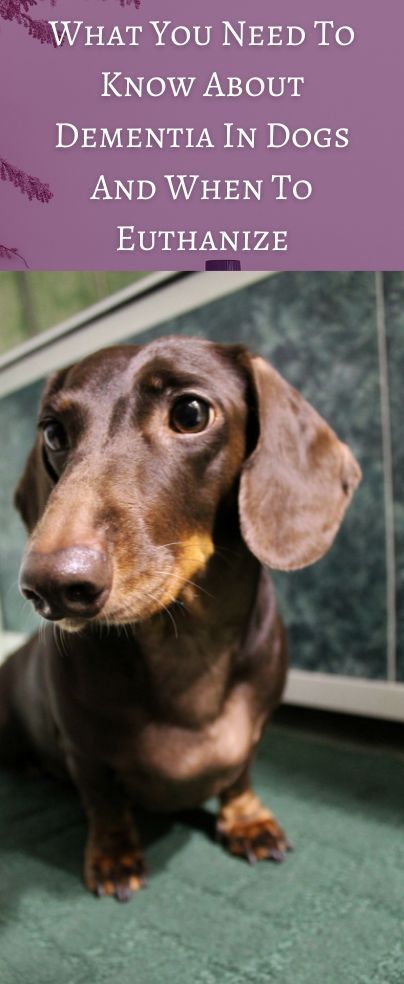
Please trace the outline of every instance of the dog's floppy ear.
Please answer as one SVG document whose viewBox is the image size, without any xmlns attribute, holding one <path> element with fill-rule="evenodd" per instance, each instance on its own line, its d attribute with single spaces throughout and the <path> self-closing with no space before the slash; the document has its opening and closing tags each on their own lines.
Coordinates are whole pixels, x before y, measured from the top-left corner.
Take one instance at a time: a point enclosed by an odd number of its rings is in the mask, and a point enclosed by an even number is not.
<svg viewBox="0 0 404 984">
<path fill-rule="evenodd" d="M 44 466 L 39 436 L 38 436 L 27 460 L 25 468 L 14 495 L 14 503 L 30 533 L 33 529 L 44 511 L 47 499 L 52 488 L 52 484 Z"/>
<path fill-rule="evenodd" d="M 26 527 L 31 533 L 44 511 L 48 497 L 53 487 L 53 484 L 47 472 L 44 464 L 41 439 L 39 433 L 27 460 L 24 471 L 19 482 L 14 495 L 14 503 L 21 516 Z M 70 367 L 55 373 L 48 379 L 43 392 L 41 403 L 42 409 L 48 398 L 54 394 L 63 384 Z"/>
<path fill-rule="evenodd" d="M 297 570 L 318 560 L 331 546 L 361 475 L 360 469 L 349 449 L 310 405 L 261 357 L 248 357 L 247 367 L 258 410 L 259 436 L 255 448 L 246 461 L 241 475 L 239 497 L 239 509 L 242 535 L 252 553 L 263 563 L 280 570 Z"/>
</svg>

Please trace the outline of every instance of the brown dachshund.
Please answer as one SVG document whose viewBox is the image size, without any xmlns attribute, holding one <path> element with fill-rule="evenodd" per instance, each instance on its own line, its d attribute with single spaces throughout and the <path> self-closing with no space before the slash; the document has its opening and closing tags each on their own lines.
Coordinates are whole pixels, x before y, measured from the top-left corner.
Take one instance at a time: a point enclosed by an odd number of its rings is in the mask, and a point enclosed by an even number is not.
<svg viewBox="0 0 404 984">
<path fill-rule="evenodd" d="M 219 797 L 218 834 L 230 852 L 253 861 L 264 858 L 281 860 L 288 845 L 282 829 L 250 788 L 249 765 L 267 719 L 281 697 L 286 671 L 285 637 L 266 566 L 290 571 L 317 561 L 331 546 L 361 474 L 352 454 L 310 405 L 261 358 L 251 356 L 243 346 L 224 346 L 193 338 L 169 337 L 141 346 L 121 346 L 103 350 L 56 374 L 48 382 L 42 400 L 37 438 L 16 493 L 16 503 L 31 534 L 20 571 L 20 590 L 49 624 L 6 662 L 0 670 L 0 746 L 3 765 L 34 758 L 53 771 L 68 773 L 80 792 L 89 823 L 83 879 L 91 891 L 125 900 L 144 883 L 145 867 L 131 809 L 135 804 L 161 812 L 198 806 L 213 795 Z"/>
</svg>

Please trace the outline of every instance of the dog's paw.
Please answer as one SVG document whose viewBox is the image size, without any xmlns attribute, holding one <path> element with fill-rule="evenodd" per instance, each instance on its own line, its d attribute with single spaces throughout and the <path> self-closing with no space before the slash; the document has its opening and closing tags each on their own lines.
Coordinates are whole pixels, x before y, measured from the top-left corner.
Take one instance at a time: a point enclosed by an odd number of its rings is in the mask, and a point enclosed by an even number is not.
<svg viewBox="0 0 404 984">
<path fill-rule="evenodd" d="M 127 902 L 135 892 L 146 886 L 146 868 L 143 855 L 139 847 L 132 847 L 118 851 L 105 850 L 90 843 L 86 851 L 84 873 L 84 882 L 89 891 L 98 897 L 111 896 L 120 902 Z"/>
<path fill-rule="evenodd" d="M 228 801 L 222 807 L 218 816 L 216 827 L 217 837 L 222 844 L 231 854 L 248 860 L 251 865 L 261 860 L 283 861 L 287 851 L 291 850 L 291 846 L 284 832 L 272 814 L 264 808 L 253 792 L 249 791 Z"/>
<path fill-rule="evenodd" d="M 225 848 L 233 855 L 247 859 L 251 865 L 260 860 L 272 860 L 278 862 L 283 861 L 286 853 L 291 847 L 282 829 L 274 819 L 270 818 L 256 821 L 235 823 L 230 830 L 221 831 L 218 823 L 217 830 L 218 838 Z"/>
</svg>

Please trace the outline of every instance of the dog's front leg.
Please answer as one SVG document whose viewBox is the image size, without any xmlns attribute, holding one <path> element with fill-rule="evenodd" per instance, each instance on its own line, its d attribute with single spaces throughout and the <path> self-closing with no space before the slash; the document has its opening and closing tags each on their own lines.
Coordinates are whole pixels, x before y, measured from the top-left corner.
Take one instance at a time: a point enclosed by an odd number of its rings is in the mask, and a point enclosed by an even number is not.
<svg viewBox="0 0 404 984">
<path fill-rule="evenodd" d="M 145 885 L 146 868 L 139 842 L 129 801 L 113 772 L 99 765 L 93 765 L 71 754 L 68 759 L 70 773 L 79 790 L 89 824 L 84 863 L 84 881 L 87 888 L 98 896 L 113 896 L 120 902 L 128 901 L 132 894 Z"/>
<path fill-rule="evenodd" d="M 273 815 L 261 802 L 252 789 L 247 767 L 238 780 L 221 794 L 216 828 L 219 839 L 231 854 L 247 859 L 253 865 L 259 860 L 267 860 L 282 861 L 287 850 L 291 847 L 284 832 Z"/>
</svg>

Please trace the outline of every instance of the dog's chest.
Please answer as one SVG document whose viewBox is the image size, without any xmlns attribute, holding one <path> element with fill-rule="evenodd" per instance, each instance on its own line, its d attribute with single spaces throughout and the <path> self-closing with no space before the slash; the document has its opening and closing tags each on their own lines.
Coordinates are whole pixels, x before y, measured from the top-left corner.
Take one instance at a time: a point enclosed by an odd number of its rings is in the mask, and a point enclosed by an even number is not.
<svg viewBox="0 0 404 984">
<path fill-rule="evenodd" d="M 241 771 L 261 733 L 264 715 L 258 714 L 251 688 L 245 684 L 228 687 L 228 666 L 234 655 L 229 651 L 220 659 L 196 672 L 189 667 L 166 662 L 164 676 L 154 666 L 128 675 L 121 666 L 121 672 L 108 673 L 101 660 L 96 681 L 77 680 L 76 700 L 63 708 L 63 730 L 69 739 L 74 735 L 76 750 L 87 756 L 96 756 L 98 761 L 110 767 L 137 801 L 152 808 L 169 809 L 191 806 L 219 792 L 222 786 Z"/>
<path fill-rule="evenodd" d="M 253 743 L 257 725 L 251 690 L 248 686 L 235 685 L 229 690 L 227 683 L 227 666 L 232 654 L 224 654 L 223 659 L 196 673 L 176 665 L 170 669 L 167 664 L 164 676 L 158 675 L 158 684 L 149 678 L 147 687 L 135 680 L 124 695 L 121 682 L 118 699 L 110 693 L 108 706 L 108 725 L 105 729 L 106 749 L 117 771 L 128 774 L 134 772 L 140 776 L 161 778 L 167 781 L 184 782 L 193 780 L 201 774 L 227 770 L 244 761 Z"/>
<path fill-rule="evenodd" d="M 162 809 L 191 806 L 219 792 L 224 782 L 228 783 L 229 777 L 237 775 L 249 758 L 252 746 L 258 741 L 264 720 L 255 717 L 251 703 L 250 695 L 246 687 L 238 687 L 233 690 L 216 718 L 194 728 L 152 719 L 138 719 L 131 735 L 126 732 L 125 738 L 117 744 L 111 758 L 111 764 L 132 794 L 146 806 Z"/>
</svg>

